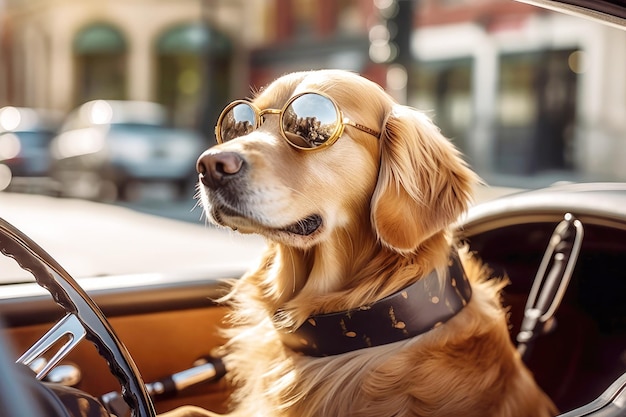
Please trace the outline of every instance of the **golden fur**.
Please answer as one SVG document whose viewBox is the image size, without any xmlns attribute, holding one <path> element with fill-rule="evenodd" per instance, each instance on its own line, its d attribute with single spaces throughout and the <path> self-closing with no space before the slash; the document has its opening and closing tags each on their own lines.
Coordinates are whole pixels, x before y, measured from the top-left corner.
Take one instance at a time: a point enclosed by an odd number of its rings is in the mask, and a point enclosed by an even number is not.
<svg viewBox="0 0 626 417">
<path fill-rule="evenodd" d="M 253 98 L 259 108 L 280 108 L 294 94 L 304 91 L 322 91 L 333 97 L 347 118 L 382 133 L 379 139 L 347 125 L 342 137 L 328 149 L 311 152 L 295 151 L 280 135 L 276 116 L 269 115 L 263 125 L 252 133 L 209 149 L 201 158 L 230 151 L 243 157 L 248 168 L 236 199 L 241 215 L 221 211 L 207 187 L 200 183 L 201 199 L 209 219 L 244 233 L 258 233 L 268 238 L 268 248 L 257 268 L 233 283 L 232 292 L 223 300 L 232 306 L 232 327 L 224 351 L 231 381 L 237 386 L 231 416 L 378 416 L 548 416 L 557 414 L 554 405 L 535 383 L 510 341 L 506 313 L 500 305 L 501 280 L 488 280 L 487 270 L 465 252 L 462 259 L 473 288 L 473 298 L 461 312 L 439 327 L 413 339 L 322 358 L 301 356 L 284 347 L 279 338 L 280 329 L 300 325 L 312 314 L 339 311 L 371 303 L 402 288 L 436 268 L 445 268 L 452 243 L 448 227 L 467 209 L 477 178 L 462 160 L 458 152 L 423 113 L 395 103 L 380 87 L 361 77 L 345 71 L 329 70 L 289 74 L 278 79 Z M 307 236 L 280 231 L 286 226 L 315 213 L 324 219 L 320 229 Z M 206 411 L 187 406 L 166 416 L 214 415 Z"/>
</svg>

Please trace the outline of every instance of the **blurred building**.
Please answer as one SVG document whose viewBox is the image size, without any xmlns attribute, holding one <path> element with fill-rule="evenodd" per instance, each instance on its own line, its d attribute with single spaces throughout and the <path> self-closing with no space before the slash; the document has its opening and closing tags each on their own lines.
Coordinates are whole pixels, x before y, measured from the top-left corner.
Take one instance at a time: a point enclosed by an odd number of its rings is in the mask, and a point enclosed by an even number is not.
<svg viewBox="0 0 626 417">
<path fill-rule="evenodd" d="M 547 178 L 596 179 L 626 179 L 626 148 L 623 135 L 626 125 L 626 32 L 597 23 L 507 0 L 420 0 L 418 5 L 411 47 L 414 60 L 410 104 L 422 109 L 431 109 L 437 122 L 468 156 L 473 166 L 493 183 L 509 174 L 527 176 L 542 174 Z"/>
<path fill-rule="evenodd" d="M 162 0 L 157 1 L 97 0 L 5 0 L 0 37 L 0 105 L 6 104 L 53 108 L 66 112 L 85 101 L 93 99 L 125 99 L 158 101 L 170 107 L 175 124 L 182 126 L 198 126 L 207 111 L 205 107 L 228 93 L 230 82 L 225 76 L 236 78 L 235 49 L 230 32 L 237 33 L 244 13 L 253 12 L 254 7 L 242 8 L 238 1 Z M 252 37 L 258 36 L 260 22 L 253 18 L 245 33 Z"/>
<path fill-rule="evenodd" d="M 380 81 L 382 68 L 372 61 L 369 54 L 370 42 L 368 35 L 369 29 L 380 21 L 379 10 L 371 0 L 276 0 L 272 2 L 266 2 L 266 16 L 270 21 L 265 39 L 250 48 L 250 57 L 251 85 L 262 86 L 283 73 L 305 69 L 340 68 L 355 71 Z"/>
<path fill-rule="evenodd" d="M 258 88 L 282 72 L 301 68 L 344 67 L 367 73 L 368 58 L 367 17 L 374 8 L 370 0 L 324 0 L 320 1 L 260 0 L 4 0 L 4 8 L 0 2 L 0 104 L 50 108 L 66 112 L 84 102 L 93 99 L 124 99 L 157 101 L 171 108 L 174 123 L 180 126 L 195 127 L 210 135 L 220 109 L 232 98 L 248 95 L 250 87 Z"/>
<path fill-rule="evenodd" d="M 584 177 L 613 179 L 626 177 L 626 147 L 622 143 L 626 117 L 626 33 L 569 16 L 544 11 L 509 0 L 0 0 L 0 105 L 46 107 L 65 112 L 92 98 L 151 100 L 168 105 L 175 125 L 200 129 L 211 140 L 213 126 L 221 108 L 232 99 L 243 97 L 286 71 L 332 67 L 355 70 L 384 85 L 399 100 L 431 113 L 446 135 L 459 146 L 479 173 L 493 183 L 505 174 L 530 176 L 543 173 L 571 174 Z"/>
</svg>

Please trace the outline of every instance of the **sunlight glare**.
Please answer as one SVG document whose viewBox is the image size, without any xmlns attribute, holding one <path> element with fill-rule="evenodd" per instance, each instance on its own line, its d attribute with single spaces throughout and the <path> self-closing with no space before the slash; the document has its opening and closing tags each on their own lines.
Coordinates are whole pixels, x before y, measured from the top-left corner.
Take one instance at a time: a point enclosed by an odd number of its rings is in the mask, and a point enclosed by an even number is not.
<svg viewBox="0 0 626 417">
<path fill-rule="evenodd" d="M 3 130 L 12 131 L 20 125 L 21 120 L 21 116 L 19 111 L 14 107 L 6 107 L 0 110 L 0 126 Z"/>
</svg>

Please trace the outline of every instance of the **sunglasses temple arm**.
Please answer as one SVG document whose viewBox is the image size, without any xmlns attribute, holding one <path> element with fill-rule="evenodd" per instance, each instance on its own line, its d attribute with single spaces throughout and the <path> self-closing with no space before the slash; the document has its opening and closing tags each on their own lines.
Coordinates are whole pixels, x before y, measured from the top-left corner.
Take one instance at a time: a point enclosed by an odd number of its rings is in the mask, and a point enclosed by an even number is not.
<svg viewBox="0 0 626 417">
<path fill-rule="evenodd" d="M 343 122 L 344 124 L 349 125 L 356 128 L 357 129 L 376 137 L 376 138 L 380 138 L 381 133 L 365 126 L 354 122 L 347 118 L 344 118 Z"/>
</svg>

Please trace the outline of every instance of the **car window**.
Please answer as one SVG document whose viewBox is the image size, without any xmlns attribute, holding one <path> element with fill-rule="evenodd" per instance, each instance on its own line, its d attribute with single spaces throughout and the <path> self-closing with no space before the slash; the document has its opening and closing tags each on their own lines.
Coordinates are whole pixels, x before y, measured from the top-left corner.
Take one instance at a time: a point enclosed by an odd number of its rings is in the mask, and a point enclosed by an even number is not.
<svg viewBox="0 0 626 417">
<path fill-rule="evenodd" d="M 0 138 L 2 137 L 6 137 L 10 135 L 15 135 L 19 140 L 20 146 L 29 147 L 43 147 L 47 146 L 54 135 L 54 132 L 46 131 L 35 131 L 31 132 L 25 131 L 8 133 L 7 132 L 0 134 Z"/>
</svg>

